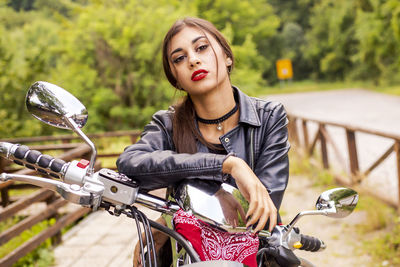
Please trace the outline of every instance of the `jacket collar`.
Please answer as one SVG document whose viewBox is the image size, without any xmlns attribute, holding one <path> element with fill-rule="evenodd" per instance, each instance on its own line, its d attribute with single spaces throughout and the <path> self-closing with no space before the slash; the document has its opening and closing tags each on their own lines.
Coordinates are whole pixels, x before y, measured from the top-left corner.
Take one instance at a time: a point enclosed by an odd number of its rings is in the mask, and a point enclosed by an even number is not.
<svg viewBox="0 0 400 267">
<path fill-rule="evenodd" d="M 254 126 L 261 126 L 261 123 L 256 109 L 255 102 L 252 98 L 248 96 L 236 87 L 232 86 L 235 91 L 237 92 L 239 104 L 240 112 L 239 123 L 245 123 Z"/>
</svg>

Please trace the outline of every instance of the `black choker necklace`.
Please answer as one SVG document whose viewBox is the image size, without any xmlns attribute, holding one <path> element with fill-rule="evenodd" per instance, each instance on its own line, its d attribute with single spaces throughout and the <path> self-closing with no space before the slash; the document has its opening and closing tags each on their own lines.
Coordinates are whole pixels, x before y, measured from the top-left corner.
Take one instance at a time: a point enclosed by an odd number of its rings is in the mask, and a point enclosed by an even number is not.
<svg viewBox="0 0 400 267">
<path fill-rule="evenodd" d="M 226 120 L 234 114 L 238 109 L 238 103 L 236 103 L 235 107 L 227 113 L 219 118 L 210 120 L 208 119 L 204 119 L 200 117 L 196 114 L 196 119 L 201 122 L 207 124 L 217 124 L 217 130 L 221 131 L 223 128 L 222 124 L 220 123 Z"/>
</svg>

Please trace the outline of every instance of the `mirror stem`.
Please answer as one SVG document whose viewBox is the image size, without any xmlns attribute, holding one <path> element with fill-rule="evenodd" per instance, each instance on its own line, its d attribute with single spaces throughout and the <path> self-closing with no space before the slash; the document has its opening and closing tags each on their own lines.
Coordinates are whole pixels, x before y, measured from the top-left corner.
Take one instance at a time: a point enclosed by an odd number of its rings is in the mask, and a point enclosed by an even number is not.
<svg viewBox="0 0 400 267">
<path fill-rule="evenodd" d="M 306 215 L 325 215 L 333 212 L 329 210 L 313 210 L 311 211 L 303 211 L 297 214 L 293 220 L 285 227 L 287 227 L 287 231 L 286 232 L 283 236 L 283 240 L 285 240 L 286 239 L 296 223 L 297 223 L 300 218 Z"/>
<path fill-rule="evenodd" d="M 75 122 L 70 118 L 66 118 L 66 123 L 84 140 L 86 144 L 88 144 L 92 151 L 90 159 L 90 163 L 87 171 L 87 175 L 91 176 L 94 172 L 94 166 L 96 159 L 97 155 L 97 151 L 95 146 L 91 140 L 83 133 Z"/>
</svg>

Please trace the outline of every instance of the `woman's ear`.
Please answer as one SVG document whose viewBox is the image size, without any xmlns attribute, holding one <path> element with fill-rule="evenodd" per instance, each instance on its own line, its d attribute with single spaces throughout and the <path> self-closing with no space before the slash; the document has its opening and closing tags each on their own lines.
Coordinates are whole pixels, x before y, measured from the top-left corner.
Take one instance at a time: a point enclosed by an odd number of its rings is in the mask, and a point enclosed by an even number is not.
<svg viewBox="0 0 400 267">
<path fill-rule="evenodd" d="M 226 63 L 227 67 L 228 67 L 232 65 L 232 59 L 228 57 L 227 56 Z"/>
</svg>

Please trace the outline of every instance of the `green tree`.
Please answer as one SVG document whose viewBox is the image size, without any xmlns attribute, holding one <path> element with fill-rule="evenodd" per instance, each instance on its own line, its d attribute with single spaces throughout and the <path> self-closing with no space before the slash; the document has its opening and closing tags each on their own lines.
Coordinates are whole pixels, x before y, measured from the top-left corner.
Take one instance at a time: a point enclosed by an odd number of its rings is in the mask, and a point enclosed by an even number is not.
<svg viewBox="0 0 400 267">
<path fill-rule="evenodd" d="M 51 51 L 53 46 L 56 46 L 58 41 L 58 25 L 51 21 L 43 19 L 39 20 L 27 20 L 23 23 L 24 19 L 17 21 L 15 26 L 10 20 L 7 25 L 10 29 L 0 27 L 1 36 L 0 41 L 0 104 L 0 118 L 1 122 L 0 132 L 0 136 L 5 137 L 19 136 L 45 133 L 48 128 L 44 127 L 30 119 L 28 114 L 25 109 L 24 97 L 29 86 L 36 80 L 46 79 L 47 75 L 55 64 L 55 58 Z M 3 7 L 0 11 L 3 15 L 6 10 L 13 18 L 17 14 L 11 9 Z"/>
<path fill-rule="evenodd" d="M 268 78 L 273 80 L 274 74 L 274 63 L 276 59 L 276 54 L 271 53 L 271 41 L 277 34 L 277 29 L 280 25 L 280 21 L 279 17 L 275 15 L 273 7 L 265 0 L 244 1 L 236 0 L 196 0 L 195 4 L 197 8 L 199 16 L 212 22 L 229 37 L 235 53 L 237 57 L 238 68 L 234 71 L 233 80 L 242 85 L 243 89 L 249 88 L 249 92 L 264 84 Z M 248 49 L 248 55 L 246 55 L 246 49 Z M 228 31 L 233 34 L 227 34 Z"/>
<path fill-rule="evenodd" d="M 90 112 L 89 130 L 117 130 L 128 128 L 141 127 L 149 121 L 150 117 L 157 109 L 165 108 L 170 104 L 174 91 L 168 83 L 163 74 L 161 60 L 161 45 L 163 36 L 173 22 L 183 14 L 192 13 L 187 5 L 178 5 L 179 1 L 174 2 L 161 0 L 155 1 L 132 1 L 108 0 L 106 1 L 94 1 L 89 5 L 82 7 L 74 20 L 68 22 L 67 26 L 63 31 L 63 45 L 60 49 L 61 56 L 56 68 L 52 73 L 52 80 L 69 90 L 84 102 Z"/>
<path fill-rule="evenodd" d="M 313 73 L 315 78 L 344 79 L 345 75 L 352 70 L 352 65 L 351 56 L 357 51 L 357 41 L 355 38 L 355 31 L 354 24 L 356 13 L 356 6 L 353 1 L 337 0 L 327 0 L 325 1 L 319 1 L 312 7 L 312 15 L 310 19 L 310 29 L 306 34 L 306 44 L 302 48 L 305 58 L 313 67 Z"/>
<path fill-rule="evenodd" d="M 359 48 L 352 58 L 354 66 L 354 70 L 352 74 L 352 78 L 357 79 L 365 79 L 372 80 L 376 83 L 385 84 L 396 83 L 400 82 L 400 2 L 391 0 L 382 2 L 380 1 L 365 1 L 363 7 L 358 10 L 357 15 L 355 35 L 359 43 Z"/>
</svg>

